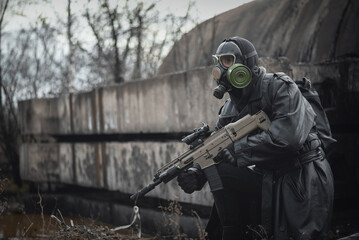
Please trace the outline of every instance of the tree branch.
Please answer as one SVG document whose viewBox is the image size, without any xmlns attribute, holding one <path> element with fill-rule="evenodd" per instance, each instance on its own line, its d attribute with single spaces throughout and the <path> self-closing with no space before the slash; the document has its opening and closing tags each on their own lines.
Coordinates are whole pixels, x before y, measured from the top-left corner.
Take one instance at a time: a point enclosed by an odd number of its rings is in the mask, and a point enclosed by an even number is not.
<svg viewBox="0 0 359 240">
<path fill-rule="evenodd" d="M 107 10 L 106 11 L 109 21 L 111 29 L 112 38 L 113 42 L 113 48 L 115 55 L 115 65 L 113 71 L 115 83 L 119 83 L 123 82 L 122 73 L 122 62 L 119 55 L 118 44 L 118 37 L 117 30 L 115 26 L 115 21 L 117 14 L 117 7 L 111 11 L 109 7 L 108 0 L 104 0 L 106 1 L 103 3 L 103 7 Z"/>
<path fill-rule="evenodd" d="M 89 14 L 89 10 L 87 7 L 86 11 L 85 16 L 87 20 L 88 25 L 89 25 L 97 41 L 96 44 L 99 54 L 98 58 L 101 58 L 99 57 L 103 56 L 103 50 L 102 43 L 103 41 L 99 34 L 99 32 L 97 31 L 95 26 L 91 20 L 90 13 Z"/>
<path fill-rule="evenodd" d="M 0 28 L 1 30 L 2 24 L 6 10 L 7 9 L 9 0 L 5 0 L 5 4 L 2 12 L 0 18 Z"/>
</svg>

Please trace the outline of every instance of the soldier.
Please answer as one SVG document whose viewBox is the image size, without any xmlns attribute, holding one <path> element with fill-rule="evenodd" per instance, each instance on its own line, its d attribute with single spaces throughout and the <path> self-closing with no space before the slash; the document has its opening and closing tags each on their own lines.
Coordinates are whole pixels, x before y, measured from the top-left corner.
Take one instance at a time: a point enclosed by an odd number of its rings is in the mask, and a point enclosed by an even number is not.
<svg viewBox="0 0 359 240">
<path fill-rule="evenodd" d="M 223 40 L 213 57 L 216 64 L 212 72 L 218 86 L 214 89 L 214 96 L 221 99 L 226 91 L 230 97 L 221 108 L 216 126 L 216 130 L 249 114 L 253 115 L 262 109 L 269 117 L 272 123 L 267 131 L 257 131 L 237 141 L 230 147 L 222 151 L 217 157 L 223 160 L 217 167 L 218 173 L 223 183 L 223 189 L 212 192 L 214 200 L 211 216 L 207 226 L 207 230 L 209 239 L 250 239 L 248 225 L 261 225 L 265 227 L 267 236 L 274 234 L 274 239 L 313 239 L 324 238 L 329 228 L 332 211 L 334 189 L 331 169 L 325 157 L 321 140 L 318 136 L 316 114 L 293 80 L 285 74 L 267 74 L 265 68 L 257 66 L 258 56 L 253 44 L 244 38 L 234 37 Z M 206 180 L 204 175 L 200 168 L 195 166 L 179 176 L 177 180 L 182 189 L 187 193 L 191 193 L 196 190 L 201 190 Z M 335 142 L 331 137 L 330 129 L 326 129 L 326 141 Z M 260 209 L 259 214 L 255 213 L 254 209 Z"/>
</svg>

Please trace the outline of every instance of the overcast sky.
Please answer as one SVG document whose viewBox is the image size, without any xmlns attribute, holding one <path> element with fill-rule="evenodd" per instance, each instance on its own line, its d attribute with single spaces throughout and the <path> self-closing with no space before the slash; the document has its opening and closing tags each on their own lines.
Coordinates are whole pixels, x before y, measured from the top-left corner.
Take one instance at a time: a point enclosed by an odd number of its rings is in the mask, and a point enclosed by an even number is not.
<svg viewBox="0 0 359 240">
<path fill-rule="evenodd" d="M 196 11 L 198 15 L 199 23 L 213 17 L 214 16 L 229 10 L 237 7 L 245 3 L 252 1 L 253 0 L 196 0 Z M 158 3 L 159 10 L 160 9 L 166 10 L 168 7 L 173 12 L 183 16 L 185 12 L 189 1 L 184 0 L 178 1 L 180 0 L 163 0 Z"/>
<path fill-rule="evenodd" d="M 56 19 L 53 15 L 53 12 L 51 8 L 55 8 L 57 12 L 63 12 L 65 15 L 66 13 L 67 0 L 51 0 L 49 4 L 45 4 L 33 6 L 28 6 L 24 8 L 24 13 L 27 17 L 12 16 L 11 19 L 6 26 L 7 30 L 16 29 L 26 26 L 29 22 L 29 18 L 32 19 L 36 19 L 40 14 L 44 17 Z M 218 15 L 224 12 L 237 7 L 253 0 L 196 0 L 196 5 L 194 10 L 194 14 L 197 15 L 198 23 L 202 22 L 216 15 Z M 159 0 L 157 6 L 161 13 L 166 13 L 171 12 L 179 16 L 183 16 L 186 12 L 188 4 L 188 0 Z M 83 12 L 83 4 L 88 0 L 73 0 L 73 11 L 76 12 L 76 11 Z M 117 0 L 110 0 L 110 3 L 118 2 L 121 3 L 125 1 Z M 137 0 L 132 2 L 138 2 Z"/>
</svg>

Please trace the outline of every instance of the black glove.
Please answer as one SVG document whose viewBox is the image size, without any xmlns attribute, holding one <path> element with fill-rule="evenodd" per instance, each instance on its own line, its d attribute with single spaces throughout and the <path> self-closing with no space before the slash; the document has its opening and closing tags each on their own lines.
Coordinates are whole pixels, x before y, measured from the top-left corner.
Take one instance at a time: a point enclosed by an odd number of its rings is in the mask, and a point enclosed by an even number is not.
<svg viewBox="0 0 359 240">
<path fill-rule="evenodd" d="M 235 165 L 236 167 L 237 163 L 236 158 L 234 156 L 234 152 L 227 148 L 224 149 L 218 154 L 216 158 L 217 160 L 221 160 L 226 163 L 228 163 L 232 165 Z"/>
<path fill-rule="evenodd" d="M 186 171 L 180 173 L 177 179 L 178 185 L 182 188 L 184 192 L 190 194 L 194 192 L 196 190 L 201 190 L 206 181 L 206 180 L 203 173 L 202 173 L 200 169 L 196 168 L 190 168 Z"/>
</svg>

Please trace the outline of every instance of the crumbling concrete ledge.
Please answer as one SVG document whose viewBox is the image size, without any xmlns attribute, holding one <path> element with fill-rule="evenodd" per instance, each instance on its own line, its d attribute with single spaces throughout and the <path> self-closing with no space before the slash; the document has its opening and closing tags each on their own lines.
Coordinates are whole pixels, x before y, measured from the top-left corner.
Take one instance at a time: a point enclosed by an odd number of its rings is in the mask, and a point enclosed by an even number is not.
<svg viewBox="0 0 359 240">
<path fill-rule="evenodd" d="M 103 189 L 129 194 L 133 194 L 141 188 L 152 182 L 153 177 L 157 169 L 188 149 L 187 145 L 178 141 L 171 141 L 167 142 L 130 142 L 120 143 L 116 142 L 104 143 L 93 143 L 89 144 L 77 143 L 72 144 L 64 143 L 44 143 L 40 144 L 36 143 L 22 144 L 20 149 L 21 165 L 21 175 L 22 179 L 34 182 L 49 182 L 71 184 L 79 186 Z M 188 194 L 184 193 L 179 187 L 175 179 L 168 183 L 159 185 L 156 189 L 147 194 L 149 196 L 159 198 L 208 206 L 212 206 L 212 197 L 208 186 L 206 185 L 204 191 Z"/>
</svg>

